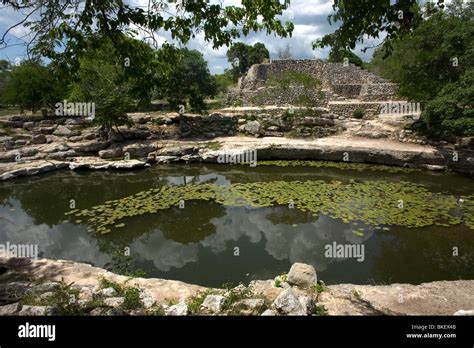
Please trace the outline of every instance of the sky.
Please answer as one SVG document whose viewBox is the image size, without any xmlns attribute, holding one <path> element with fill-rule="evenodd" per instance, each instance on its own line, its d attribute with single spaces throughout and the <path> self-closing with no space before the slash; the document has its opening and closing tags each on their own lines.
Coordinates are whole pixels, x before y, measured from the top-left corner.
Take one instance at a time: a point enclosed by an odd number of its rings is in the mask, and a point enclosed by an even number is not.
<svg viewBox="0 0 474 348">
<path fill-rule="evenodd" d="M 292 37 L 284 39 L 263 33 L 252 33 L 247 36 L 237 40 L 252 45 L 258 42 L 263 42 L 270 52 L 271 59 L 276 57 L 279 49 L 283 49 L 288 44 L 291 48 L 292 58 L 327 58 L 329 48 L 312 50 L 312 42 L 317 39 L 337 29 L 336 25 L 329 25 L 327 18 L 333 11 L 333 0 L 291 0 L 291 5 L 283 14 L 281 18 L 283 22 L 290 20 L 294 23 L 295 27 Z M 224 46 L 217 50 L 213 50 L 211 44 L 206 42 L 200 34 L 185 46 L 200 51 L 208 62 L 211 73 L 222 73 L 225 69 L 230 67 L 226 55 L 228 47 Z M 4 33 L 5 29 L 23 18 L 22 14 L 9 9 L 1 8 L 0 13 L 0 34 Z M 22 45 L 0 49 L 0 59 L 12 60 L 24 58 L 26 50 Z M 365 60 L 370 60 L 374 49 L 370 49 L 365 53 L 361 52 L 361 48 L 378 44 L 381 40 L 367 40 L 353 51 Z M 28 28 L 20 26 L 14 29 L 8 37 L 11 43 L 19 42 L 17 39 L 29 34 Z M 162 43 L 166 41 L 173 42 L 168 32 L 160 30 L 157 34 L 158 42 Z M 210 0 L 211 3 L 223 2 L 224 5 L 240 5 L 240 0 Z M 146 4 L 147 0 L 127 0 L 130 5 L 140 6 Z"/>
</svg>

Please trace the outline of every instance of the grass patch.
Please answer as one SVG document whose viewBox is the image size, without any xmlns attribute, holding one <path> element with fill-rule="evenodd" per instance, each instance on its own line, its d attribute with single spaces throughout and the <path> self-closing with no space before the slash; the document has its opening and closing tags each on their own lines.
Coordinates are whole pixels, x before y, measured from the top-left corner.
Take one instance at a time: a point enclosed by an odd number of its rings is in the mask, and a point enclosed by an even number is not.
<svg viewBox="0 0 474 348">
<path fill-rule="evenodd" d="M 252 294 L 252 292 L 249 288 L 245 287 L 234 287 L 230 284 L 225 284 L 224 287 L 227 291 L 223 305 L 223 311 L 225 311 L 231 309 L 234 304 L 242 300 L 251 298 Z"/>
<path fill-rule="evenodd" d="M 141 308 L 143 306 L 140 300 L 140 292 L 139 288 L 127 287 L 124 292 L 124 301 L 121 307 L 126 310 L 132 310 Z"/>
<path fill-rule="evenodd" d="M 326 290 L 325 288 L 322 284 L 318 283 L 314 284 L 313 288 L 315 292 L 319 294 L 325 291 Z"/>
<path fill-rule="evenodd" d="M 131 310 L 138 309 L 143 307 L 140 297 L 141 292 L 139 288 L 128 286 L 124 284 L 120 284 L 109 280 L 102 276 L 99 280 L 99 285 L 102 289 L 109 288 L 113 288 L 117 292 L 117 296 L 125 298 L 123 304 L 122 302 L 121 308 L 125 310 Z"/>
<path fill-rule="evenodd" d="M 221 149 L 222 147 L 221 143 L 217 142 L 209 142 L 211 143 L 207 143 L 206 146 L 209 149 L 213 151 L 217 151 Z"/>
<path fill-rule="evenodd" d="M 41 306 L 51 306 L 57 309 L 57 315 L 81 315 L 85 314 L 84 308 L 80 307 L 77 301 L 80 292 L 79 289 L 72 288 L 73 283 L 67 284 L 63 281 L 61 281 L 58 289 L 51 291 L 52 295 L 44 298 L 39 297 L 41 294 L 36 292 L 28 293 L 21 301 L 22 305 Z"/>
<path fill-rule="evenodd" d="M 352 113 L 353 118 L 359 119 L 363 119 L 363 118 L 365 114 L 364 110 L 360 109 L 356 109 L 353 113 L 353 115 Z"/>
<path fill-rule="evenodd" d="M 190 315 L 195 315 L 199 313 L 201 305 L 202 305 L 204 301 L 207 296 L 216 293 L 211 290 L 207 290 L 202 292 L 201 292 L 194 296 L 189 299 L 187 303 L 188 309 Z"/>
<path fill-rule="evenodd" d="M 328 314 L 328 310 L 322 305 L 316 305 L 314 310 L 313 313 L 314 314 L 318 316 L 324 316 Z"/>
<path fill-rule="evenodd" d="M 274 283 L 275 287 L 281 287 L 282 285 L 282 283 L 286 282 L 288 277 L 286 273 L 284 273 L 282 274 L 276 278 Z"/>
<path fill-rule="evenodd" d="M 308 74 L 294 71 L 284 72 L 275 74 L 269 77 L 266 83 L 270 86 L 274 86 L 280 88 L 284 90 L 288 90 L 292 86 L 302 86 L 306 89 L 317 89 L 321 86 L 321 82 L 316 78 Z"/>
</svg>

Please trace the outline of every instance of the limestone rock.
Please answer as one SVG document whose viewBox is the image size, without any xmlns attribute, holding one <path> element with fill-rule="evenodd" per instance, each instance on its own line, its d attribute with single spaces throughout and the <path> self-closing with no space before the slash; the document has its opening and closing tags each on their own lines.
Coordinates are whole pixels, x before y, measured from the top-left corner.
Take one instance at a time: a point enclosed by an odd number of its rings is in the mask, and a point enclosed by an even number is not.
<svg viewBox="0 0 474 348">
<path fill-rule="evenodd" d="M 262 313 L 261 316 L 275 316 L 277 315 L 273 310 L 269 309 L 268 309 Z"/>
<path fill-rule="evenodd" d="M 283 291 L 274 302 L 272 305 L 273 309 L 280 314 L 284 315 L 295 316 L 307 316 L 307 311 L 300 301 L 298 297 L 291 288 L 290 288 Z"/>
<path fill-rule="evenodd" d="M 93 309 L 89 312 L 90 317 L 91 316 L 103 316 L 104 314 L 104 308 L 98 307 Z"/>
<path fill-rule="evenodd" d="M 117 169 L 127 169 L 125 170 L 132 169 L 136 169 L 151 166 L 145 162 L 137 160 L 130 160 L 128 161 L 122 160 L 118 161 L 115 161 L 110 163 L 110 168 Z"/>
<path fill-rule="evenodd" d="M 145 297 L 141 299 L 142 302 L 144 307 L 147 309 L 148 309 L 154 306 L 156 302 L 152 297 Z"/>
<path fill-rule="evenodd" d="M 101 150 L 105 149 L 109 144 L 107 142 L 103 142 L 94 140 L 90 141 L 77 143 L 71 144 L 70 143 L 70 147 L 77 152 L 87 153 L 91 152 L 92 153 L 96 153 Z"/>
<path fill-rule="evenodd" d="M 221 312 L 225 299 L 225 297 L 220 295 L 208 295 L 205 299 L 201 307 L 203 309 L 208 310 L 212 312 L 217 313 Z"/>
<path fill-rule="evenodd" d="M 10 304 L 7 305 L 1 306 L 0 307 L 0 316 L 2 316 L 13 315 L 17 313 L 22 309 L 22 305 L 18 302 Z"/>
<path fill-rule="evenodd" d="M 109 316 L 124 316 L 128 314 L 123 310 L 119 308 L 111 308 L 107 310 L 106 310 L 104 314 L 104 315 Z"/>
<path fill-rule="evenodd" d="M 312 288 L 317 281 L 317 277 L 316 272 L 313 266 L 305 264 L 300 263 L 296 263 L 292 265 L 292 266 L 289 272 L 287 281 L 289 284 L 299 286 L 299 287 L 308 289 Z"/>
<path fill-rule="evenodd" d="M 43 134 L 37 134 L 39 135 L 34 135 L 31 140 L 33 144 L 43 144 L 47 142 L 46 136 Z"/>
<path fill-rule="evenodd" d="M 86 301 L 84 302 L 92 301 L 93 299 L 93 293 L 91 289 L 87 287 L 82 287 L 80 290 L 79 296 L 78 296 L 80 301 Z"/>
<path fill-rule="evenodd" d="M 99 151 L 99 155 L 102 159 L 106 159 L 122 157 L 123 155 L 123 149 L 120 147 L 114 147 L 116 148 L 112 148 L 104 150 Z"/>
<path fill-rule="evenodd" d="M 52 134 L 58 136 L 67 136 L 71 135 L 72 131 L 68 128 L 66 126 L 60 125 L 58 126 L 57 126 L 56 130 L 54 130 Z"/>
<path fill-rule="evenodd" d="M 247 133 L 248 133 L 252 135 L 259 135 L 262 133 L 263 129 L 261 124 L 257 121 L 251 121 L 244 125 L 243 130 Z"/>
<path fill-rule="evenodd" d="M 277 287 L 274 286 L 274 282 L 271 280 L 255 280 L 250 282 L 249 286 L 252 290 L 253 294 L 257 296 L 261 296 L 267 299 L 272 302 L 280 295 L 283 290 L 283 288 Z"/>
<path fill-rule="evenodd" d="M 40 284 L 35 287 L 35 290 L 41 292 L 47 291 L 51 291 L 56 290 L 60 288 L 60 284 L 56 282 L 45 282 L 41 284 Z"/>
<path fill-rule="evenodd" d="M 107 297 L 112 297 L 116 295 L 117 293 L 117 291 L 113 288 L 109 287 L 109 288 L 102 289 L 99 293 L 104 296 Z"/>
<path fill-rule="evenodd" d="M 264 307 L 265 303 L 263 299 L 245 299 L 235 303 L 233 306 L 233 309 L 239 311 L 241 314 L 246 315 L 255 315 L 259 314 Z"/>
<path fill-rule="evenodd" d="M 139 143 L 135 143 L 137 144 L 131 144 L 124 147 L 123 150 L 124 153 L 128 153 L 133 157 L 147 157 L 149 153 L 150 153 L 156 150 L 157 146 L 153 144 Z"/>
<path fill-rule="evenodd" d="M 54 307 L 50 306 L 23 306 L 19 313 L 18 312 L 19 315 L 32 316 L 47 316 L 54 315 L 58 312 L 57 311 Z"/>
<path fill-rule="evenodd" d="M 460 310 L 456 312 L 455 311 L 454 316 L 474 316 L 474 310 Z"/>
<path fill-rule="evenodd" d="M 184 303 L 180 303 L 170 307 L 165 310 L 166 315 L 173 316 L 186 316 L 188 313 L 188 306 Z"/>
<path fill-rule="evenodd" d="M 103 303 L 107 306 L 112 307 L 118 307 L 123 304 L 123 303 L 125 299 L 122 297 L 112 297 L 104 299 Z"/>
<path fill-rule="evenodd" d="M 30 131 L 35 127 L 35 122 L 26 122 L 23 124 L 23 128 Z"/>
<path fill-rule="evenodd" d="M 298 299 L 300 303 L 304 309 L 306 313 L 306 315 L 310 315 L 314 311 L 315 307 L 315 303 L 313 299 L 311 297 L 302 295 L 304 296 L 299 296 Z"/>
<path fill-rule="evenodd" d="M 55 125 L 51 126 L 41 127 L 37 129 L 37 132 L 42 134 L 49 135 L 54 133 L 57 127 L 58 126 Z"/>
</svg>

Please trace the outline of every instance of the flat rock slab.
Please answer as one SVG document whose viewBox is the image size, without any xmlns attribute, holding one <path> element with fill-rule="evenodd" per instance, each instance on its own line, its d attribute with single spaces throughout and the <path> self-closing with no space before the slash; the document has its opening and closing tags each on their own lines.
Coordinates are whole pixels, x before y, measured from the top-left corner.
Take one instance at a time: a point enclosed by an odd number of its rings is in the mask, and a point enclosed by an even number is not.
<svg viewBox="0 0 474 348">
<path fill-rule="evenodd" d="M 326 291 L 320 294 L 318 305 L 325 305 L 329 315 L 452 315 L 461 310 L 474 310 L 474 281 L 438 281 L 440 282 L 424 283 L 420 285 L 400 284 L 395 284 L 383 286 L 365 286 L 344 284 L 328 286 Z"/>
<path fill-rule="evenodd" d="M 45 280 L 58 282 L 62 280 L 68 284 L 73 283 L 75 287 L 79 288 L 86 287 L 92 288 L 98 286 L 100 277 L 104 277 L 108 280 L 122 284 L 126 282 L 128 286 L 137 287 L 143 289 L 147 296 L 160 303 L 176 299 L 183 302 L 202 291 L 207 289 L 200 286 L 188 284 L 179 281 L 158 279 L 131 278 L 112 273 L 100 268 L 93 267 L 87 264 L 61 260 L 4 258 L 5 255 L 0 255 L 0 266 L 4 265 L 10 269 L 26 273 L 37 279 L 43 278 Z"/>
</svg>

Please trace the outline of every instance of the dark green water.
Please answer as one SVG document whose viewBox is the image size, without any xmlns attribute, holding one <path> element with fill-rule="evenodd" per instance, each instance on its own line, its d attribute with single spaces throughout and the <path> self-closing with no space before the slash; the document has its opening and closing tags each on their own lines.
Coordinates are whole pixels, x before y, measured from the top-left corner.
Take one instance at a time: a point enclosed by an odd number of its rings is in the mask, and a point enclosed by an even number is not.
<svg viewBox="0 0 474 348">
<path fill-rule="evenodd" d="M 159 277 L 210 286 L 219 286 L 225 283 L 247 283 L 253 279 L 268 279 L 287 271 L 294 261 L 312 264 L 326 284 L 341 283 L 371 284 L 406 282 L 415 284 L 439 280 L 474 279 L 474 231 L 464 219 L 472 219 L 472 206 L 469 196 L 474 195 L 473 179 L 450 173 L 366 171 L 321 167 L 288 167 L 260 166 L 256 168 L 209 165 L 177 165 L 132 172 L 63 172 L 0 183 L 0 216 L 7 220 L 0 220 L 0 243 L 38 244 L 41 257 L 75 260 L 116 269 L 128 261 L 132 270 L 143 269 L 149 277 Z M 215 188 L 234 184 L 270 183 L 282 180 L 295 189 L 295 210 L 283 204 L 267 204 L 269 200 L 281 198 L 282 193 L 278 190 L 270 192 L 263 205 L 222 203 L 217 200 L 187 199 L 184 209 L 174 207 L 123 218 L 124 227 L 112 228 L 111 233 L 101 234 L 88 228 L 86 219 L 65 216 L 70 210 L 70 199 L 75 200 L 76 208 L 82 210 L 149 190 L 178 185 L 192 187 L 205 183 Z M 346 222 L 332 210 L 341 205 L 340 197 L 333 198 L 332 192 L 324 192 L 324 204 L 317 214 L 314 209 L 300 210 L 298 205 L 302 182 L 314 182 L 315 191 L 305 198 L 311 200 L 321 188 L 339 190 L 325 185 L 335 181 L 342 187 L 352 187 L 345 205 L 357 213 L 358 207 L 365 211 L 362 217 Z M 411 186 L 424 189 L 423 200 L 427 192 L 439 196 L 451 217 L 460 220 L 446 227 L 428 223 L 440 202 L 427 206 L 425 226 L 408 228 L 406 223 L 392 223 L 406 219 L 412 225 L 424 220 L 423 202 L 398 191 Z M 365 245 L 365 260 L 359 263 L 355 258 L 334 259 L 325 256 L 325 246 L 331 243 Z M 375 189 L 385 183 L 394 185 L 393 193 L 381 196 Z M 392 209 L 400 198 L 409 203 L 402 211 Z M 122 255 L 128 246 L 132 258 L 111 258 L 118 253 Z M 381 224 L 372 223 L 381 208 Z M 458 256 L 452 255 L 455 247 L 460 251 Z M 456 203 L 459 198 L 466 197 L 464 202 Z M 471 207 L 463 212 L 463 204 Z M 365 220 L 368 211 L 371 217 Z"/>
</svg>

